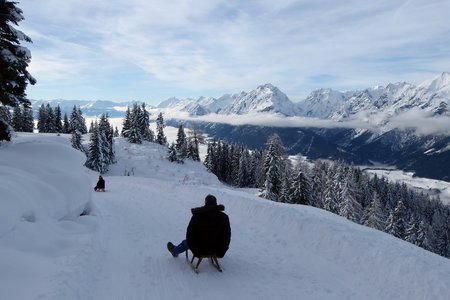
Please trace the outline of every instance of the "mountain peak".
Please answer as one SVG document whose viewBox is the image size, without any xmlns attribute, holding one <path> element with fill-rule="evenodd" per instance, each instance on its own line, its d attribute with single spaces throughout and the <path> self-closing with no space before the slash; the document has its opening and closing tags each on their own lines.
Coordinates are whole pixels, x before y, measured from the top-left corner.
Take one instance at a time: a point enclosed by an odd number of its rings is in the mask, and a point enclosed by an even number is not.
<svg viewBox="0 0 450 300">
<path fill-rule="evenodd" d="M 450 73 L 446 72 L 442 72 L 441 74 L 431 79 L 425 81 L 421 84 L 418 86 L 421 88 L 425 88 L 433 92 L 446 91 L 450 91 Z"/>
<path fill-rule="evenodd" d="M 256 88 L 258 89 L 262 89 L 267 88 L 271 90 L 278 89 L 278 88 L 274 86 L 274 85 L 270 83 L 266 83 L 266 84 L 261 85 Z"/>
</svg>

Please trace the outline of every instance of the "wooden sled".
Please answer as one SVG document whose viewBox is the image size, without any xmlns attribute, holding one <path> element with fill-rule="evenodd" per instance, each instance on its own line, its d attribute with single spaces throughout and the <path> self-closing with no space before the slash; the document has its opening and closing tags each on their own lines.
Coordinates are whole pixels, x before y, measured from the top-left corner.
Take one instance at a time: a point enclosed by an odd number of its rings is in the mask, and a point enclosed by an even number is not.
<svg viewBox="0 0 450 300">
<path fill-rule="evenodd" d="M 215 255 L 202 255 L 199 257 L 197 257 L 192 254 L 192 258 L 190 261 L 188 255 L 188 249 L 185 253 L 186 255 L 186 259 L 190 264 L 194 272 L 198 274 L 199 272 L 199 266 L 203 259 L 207 258 L 214 267 L 220 272 L 222 272 L 221 266 L 220 265 L 218 261 L 218 257 Z M 195 257 L 197 260 L 196 264 L 194 264 Z"/>
</svg>

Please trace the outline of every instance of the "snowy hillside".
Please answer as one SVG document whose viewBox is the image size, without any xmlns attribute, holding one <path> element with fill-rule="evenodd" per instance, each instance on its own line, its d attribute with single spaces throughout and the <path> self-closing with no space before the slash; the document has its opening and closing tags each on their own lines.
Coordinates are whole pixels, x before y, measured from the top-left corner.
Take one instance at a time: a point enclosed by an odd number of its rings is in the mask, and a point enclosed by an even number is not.
<svg viewBox="0 0 450 300">
<path fill-rule="evenodd" d="M 107 193 L 93 193 L 92 188 L 98 175 L 81 167 L 82 155 L 69 147 L 66 136 L 36 135 L 20 135 L 13 142 L 0 147 L 1 208 L 0 213 L 0 287 L 2 299 L 293 299 L 447 299 L 450 292 L 450 261 L 381 232 L 357 225 L 330 213 L 311 207 L 276 203 L 255 197 L 255 191 L 234 189 L 223 185 L 198 163 L 173 164 L 164 159 L 167 150 L 156 144 L 131 145 L 118 138 L 116 145 L 118 162 L 105 177 Z M 177 243 L 184 237 L 186 226 L 190 218 L 190 207 L 202 205 L 204 196 L 210 193 L 216 195 L 220 203 L 224 204 L 232 224 L 232 239 L 230 249 L 221 262 L 224 270 L 221 274 L 206 262 L 201 264 L 199 274 L 193 273 L 183 256 L 173 259 L 164 246 L 169 241 Z M 133 176 L 122 176 L 128 172 Z"/>
</svg>

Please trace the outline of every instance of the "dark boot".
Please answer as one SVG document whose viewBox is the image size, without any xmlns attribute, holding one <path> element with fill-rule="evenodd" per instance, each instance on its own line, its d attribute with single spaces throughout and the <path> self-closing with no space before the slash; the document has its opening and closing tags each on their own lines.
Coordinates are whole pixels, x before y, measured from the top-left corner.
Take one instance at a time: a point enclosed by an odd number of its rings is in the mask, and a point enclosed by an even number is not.
<svg viewBox="0 0 450 300">
<path fill-rule="evenodd" d="M 170 242 L 167 243 L 167 248 L 170 253 L 171 253 L 173 257 L 177 257 L 179 255 L 174 251 L 175 245 Z"/>
</svg>

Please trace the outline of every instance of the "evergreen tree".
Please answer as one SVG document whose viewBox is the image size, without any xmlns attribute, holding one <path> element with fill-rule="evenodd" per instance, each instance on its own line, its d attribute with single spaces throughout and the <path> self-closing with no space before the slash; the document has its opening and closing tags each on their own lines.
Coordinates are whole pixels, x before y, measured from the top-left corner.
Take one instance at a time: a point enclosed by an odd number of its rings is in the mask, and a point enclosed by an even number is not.
<svg viewBox="0 0 450 300">
<path fill-rule="evenodd" d="M 122 137 L 127 138 L 128 138 L 129 131 L 131 127 L 131 112 L 130 107 L 127 107 L 127 109 L 123 123 L 121 134 Z"/>
<path fill-rule="evenodd" d="M 15 132 L 23 132 L 23 125 L 24 121 L 21 107 L 20 107 L 18 103 L 14 108 L 12 116 L 11 124 Z"/>
<path fill-rule="evenodd" d="M 199 149 L 199 145 L 204 142 L 204 137 L 202 133 L 198 128 L 198 127 L 195 123 L 191 123 L 191 128 L 188 132 L 188 139 L 187 158 L 188 158 L 194 161 L 200 161 Z"/>
<path fill-rule="evenodd" d="M 30 102 L 26 97 L 25 91 L 28 83 L 34 85 L 37 81 L 26 71 L 31 59 L 30 51 L 19 43 L 23 42 L 31 42 L 31 39 L 21 31 L 16 29 L 13 25 L 17 26 L 19 22 L 23 20 L 23 11 L 16 6 L 16 2 L 2 0 L 0 3 L 0 101 L 1 107 L 5 107 L 6 111 L 10 107 L 22 106 L 25 108 L 30 108 Z M 5 140 L 9 141 L 11 138 L 11 133 L 12 128 L 9 123 L 11 120 L 6 118 L 4 114 L 0 114 L 0 141 Z"/>
<path fill-rule="evenodd" d="M 338 197 L 340 180 L 342 180 L 339 170 L 341 165 L 336 162 L 328 165 L 326 172 L 326 178 L 325 180 L 324 191 L 323 208 L 328 211 L 337 214 L 339 213 L 339 208 Z"/>
<path fill-rule="evenodd" d="M 243 149 L 239 158 L 239 164 L 238 169 L 237 182 L 236 183 L 238 187 L 245 187 L 249 186 L 252 179 L 250 168 L 250 155 L 248 149 L 244 148 L 246 149 Z"/>
<path fill-rule="evenodd" d="M 176 147 L 175 148 L 175 143 L 172 142 L 170 146 L 168 148 L 168 154 L 167 159 L 171 162 L 176 162 L 178 161 Z"/>
<path fill-rule="evenodd" d="M 60 107 L 58 103 L 54 111 L 54 128 L 56 133 L 60 133 L 64 132 L 62 130 L 63 125 L 62 124 L 61 108 Z"/>
<path fill-rule="evenodd" d="M 385 230 L 386 232 L 395 236 L 399 238 L 404 239 L 405 235 L 405 207 L 402 200 L 399 200 L 396 207 L 395 208 L 390 214 L 387 221 L 387 225 Z"/>
<path fill-rule="evenodd" d="M 156 142 L 161 145 L 166 145 L 167 143 L 167 139 L 164 133 L 164 130 L 165 126 L 163 116 L 161 112 L 160 112 L 156 120 L 156 129 L 157 133 Z"/>
<path fill-rule="evenodd" d="M 114 136 L 113 134 L 114 137 L 119 137 L 120 135 L 119 131 L 116 125 L 114 132 Z"/>
<path fill-rule="evenodd" d="M 80 107 L 78 107 L 77 110 L 78 123 L 80 127 L 79 128 L 82 134 L 86 134 L 87 132 L 87 128 L 86 124 L 85 119 L 82 114 Z"/>
<path fill-rule="evenodd" d="M 369 206 L 367 208 L 362 219 L 361 223 L 366 226 L 382 231 L 386 228 L 385 222 L 385 218 L 382 205 L 378 195 L 376 191 L 374 191 L 373 194 L 372 199 Z"/>
<path fill-rule="evenodd" d="M 80 119 L 78 115 L 78 111 L 75 105 L 74 104 L 70 118 L 70 133 L 74 133 L 72 132 L 77 131 L 80 133 L 78 134 L 82 134 L 82 126 L 80 123 Z"/>
<path fill-rule="evenodd" d="M 409 221 L 406 225 L 405 231 L 405 235 L 404 237 L 405 241 L 410 242 L 408 243 L 416 244 L 417 240 L 418 229 L 418 225 L 417 220 L 413 217 L 411 217 Z"/>
<path fill-rule="evenodd" d="M 45 132 L 50 133 L 56 133 L 54 124 L 55 122 L 55 117 L 53 109 L 48 102 L 45 109 L 46 113 L 45 125 Z"/>
<path fill-rule="evenodd" d="M 79 150 L 84 153 L 85 151 L 85 150 L 82 144 L 82 134 L 77 130 L 73 130 L 71 134 L 71 144 L 73 148 Z"/>
<path fill-rule="evenodd" d="M 279 203 L 280 202 L 289 203 L 291 202 L 290 195 L 290 191 L 291 187 L 288 175 L 284 175 L 282 178 L 280 190 L 278 198 Z"/>
<path fill-rule="evenodd" d="M 34 123 L 33 112 L 31 108 L 29 108 L 25 107 L 24 109 L 23 107 L 23 126 L 22 128 L 24 132 L 33 132 L 34 128 Z"/>
<path fill-rule="evenodd" d="M 150 128 L 150 115 L 148 111 L 146 109 L 145 103 L 142 103 L 138 119 L 138 126 L 140 129 L 140 135 L 141 133 L 142 140 L 152 142 L 154 141 L 154 134 Z"/>
<path fill-rule="evenodd" d="M 339 186 L 340 186 L 338 197 L 339 207 L 339 215 L 340 215 L 354 222 L 359 223 L 362 215 L 362 209 L 361 205 L 357 200 L 357 188 L 354 181 L 353 174 L 350 170 L 347 170 L 347 175 L 344 180 L 345 181 L 340 182 Z"/>
<path fill-rule="evenodd" d="M 289 194 L 289 203 L 301 204 L 305 205 L 306 204 L 310 204 L 311 192 L 311 185 L 309 180 L 306 174 L 301 169 L 298 165 L 294 170 L 291 175 L 290 183 L 291 187 Z"/>
<path fill-rule="evenodd" d="M 215 161 L 216 157 L 215 156 L 214 149 L 216 141 L 214 139 L 213 142 L 207 144 L 207 152 L 205 158 L 204 163 L 203 163 L 207 170 L 208 171 L 215 174 L 214 172 L 215 168 Z"/>
<path fill-rule="evenodd" d="M 277 200 L 280 192 L 283 172 L 286 166 L 284 160 L 284 147 L 279 136 L 276 134 L 274 134 L 268 138 L 267 144 L 267 148 L 264 160 L 265 181 L 262 189 L 260 195 L 264 198 L 272 200 Z"/>
<path fill-rule="evenodd" d="M 130 115 L 130 124 L 126 134 L 128 141 L 128 142 L 133 143 L 141 144 L 142 142 L 142 134 L 141 136 L 142 129 L 140 126 L 140 118 L 141 112 L 140 107 L 136 104 L 138 103 L 133 103 L 133 108 Z"/>
<path fill-rule="evenodd" d="M 109 165 L 115 163 L 115 154 L 114 145 L 113 130 L 109 122 L 109 118 L 108 114 L 102 114 L 98 125 L 99 145 L 101 151 L 104 158 L 104 162 Z"/>
<path fill-rule="evenodd" d="M 92 132 L 94 128 L 94 122 L 92 119 L 90 125 L 88 132 L 88 133 L 92 133 Z"/>
<path fill-rule="evenodd" d="M 420 247 L 431 251 L 431 243 L 429 238 L 430 234 L 430 232 L 429 234 L 430 229 L 429 225 L 423 220 L 421 220 L 418 226 L 416 235 L 415 244 Z"/>
<path fill-rule="evenodd" d="M 67 134 L 71 132 L 71 130 L 69 120 L 67 116 L 67 113 L 64 113 L 63 123 L 62 132 L 63 133 Z"/>
<path fill-rule="evenodd" d="M 443 217 L 444 215 L 443 221 L 441 224 L 437 224 L 435 228 L 435 252 L 440 255 L 446 257 L 450 258 L 450 216 L 448 210 L 447 212 L 443 212 Z"/>
<path fill-rule="evenodd" d="M 183 161 L 185 160 L 187 156 L 187 152 L 188 146 L 186 136 L 182 124 L 180 124 L 178 129 L 176 142 L 175 146 L 177 154 L 178 160 L 179 161 Z"/>
<path fill-rule="evenodd" d="M 104 154 L 102 150 L 101 140 L 99 132 L 99 128 L 97 122 L 95 122 L 93 130 L 90 136 L 90 142 L 87 155 L 87 159 L 85 163 L 85 166 L 90 169 L 96 171 L 101 173 L 99 174 L 104 174 L 107 170 L 108 165 L 105 160 Z"/>
<path fill-rule="evenodd" d="M 46 132 L 47 112 L 45 108 L 44 104 L 42 104 L 38 112 L 38 117 L 37 128 L 40 133 L 44 133 Z"/>
</svg>

